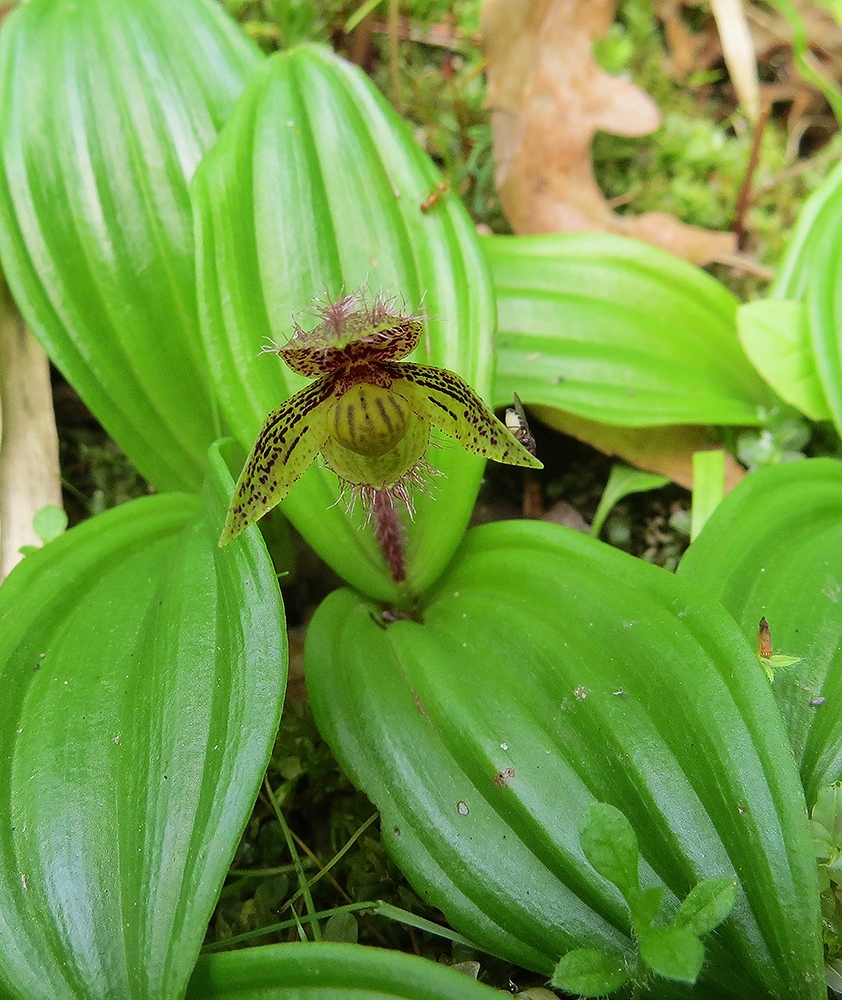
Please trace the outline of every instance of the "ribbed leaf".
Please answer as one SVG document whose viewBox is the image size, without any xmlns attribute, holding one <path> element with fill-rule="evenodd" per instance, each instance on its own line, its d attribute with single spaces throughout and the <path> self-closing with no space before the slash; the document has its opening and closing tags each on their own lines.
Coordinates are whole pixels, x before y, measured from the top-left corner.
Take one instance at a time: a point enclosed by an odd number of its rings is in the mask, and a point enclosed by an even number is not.
<svg viewBox="0 0 842 1000">
<path fill-rule="evenodd" d="M 842 674 L 842 463 L 829 459 L 814 459 L 782 465 L 753 474 L 726 498 L 684 556 L 678 574 L 693 579 L 721 601 L 737 621 L 749 641 L 756 644 L 760 617 L 765 616 L 770 627 L 774 652 L 803 658 L 799 663 L 783 669 L 775 678 L 774 688 L 799 765 L 808 800 L 812 804 L 819 788 L 842 777 Z"/>
<path fill-rule="evenodd" d="M 628 912 L 616 889 L 594 873 L 580 849 L 579 823 L 593 799 L 611 803 L 628 817 L 641 844 L 641 884 L 667 886 L 667 916 L 698 881 L 711 876 L 736 876 L 741 885 L 733 913 L 711 939 L 702 978 L 709 997 L 823 997 L 816 870 L 805 828 L 803 796 L 773 697 L 751 649 L 722 607 L 684 581 L 573 532 L 541 523 L 493 524 L 471 532 L 448 572 L 429 597 L 422 624 L 402 620 L 381 629 L 372 619 L 372 607 L 348 590 L 337 591 L 320 607 L 310 627 L 306 652 L 308 686 L 319 726 L 345 766 L 381 809 L 383 834 L 393 855 L 422 894 L 445 912 L 456 928 L 488 950 L 549 974 L 561 954 L 581 946 L 616 953 L 628 945 Z"/>
<path fill-rule="evenodd" d="M 206 0 L 30 0 L 8 16 L 0 37 L 0 254 L 12 291 L 25 317 L 51 357 L 143 474 L 159 489 L 200 488 L 209 444 L 220 434 L 197 328 L 191 215 L 187 182 L 260 58 L 217 3 Z"/>
<path fill-rule="evenodd" d="M 228 866 L 255 799 L 277 729 L 285 684 L 287 660 L 282 606 L 273 570 L 256 529 L 223 551 L 216 544 L 232 483 L 217 455 L 217 478 L 206 498 L 167 495 L 134 501 L 90 520 L 25 559 L 0 588 L 0 809 L 7 820 L 0 829 L 0 995 L 17 1000 L 92 1000 L 117 998 L 157 1000 L 182 997 Z"/>
<path fill-rule="evenodd" d="M 431 161 L 415 144 L 410 132 L 361 72 L 323 49 L 304 47 L 273 57 L 251 85 L 195 179 L 199 282 L 203 330 L 216 384 L 230 424 L 244 446 L 250 447 L 267 413 L 307 383 L 274 356 L 259 354 L 268 337 L 283 344 L 292 330 L 293 314 L 311 305 L 315 295 L 339 296 L 363 286 L 402 298 L 409 310 L 423 309 L 426 331 L 413 358 L 457 371 L 485 396 L 491 385 L 494 306 L 489 280 L 471 221 L 456 199 L 445 194 L 427 214 L 419 206 L 440 178 Z M 314 466 L 293 488 L 282 509 L 321 556 L 356 587 L 378 598 L 393 599 L 398 595 L 370 527 L 361 527 L 362 515 L 347 516 L 334 473 Z M 456 443 L 442 438 L 440 450 L 432 449 L 427 457 L 446 474 L 432 483 L 431 496 L 417 495 L 415 522 L 408 524 L 408 587 L 420 592 L 440 574 L 464 531 L 475 497 L 483 461 L 462 451 Z M 297 315 L 304 327 L 318 321 Z"/>
<path fill-rule="evenodd" d="M 516 391 L 525 403 L 547 405 L 604 423 L 635 427 L 675 424 L 756 424 L 775 399 L 748 362 L 738 342 L 735 321 L 737 302 L 725 288 L 704 272 L 660 250 L 637 241 L 608 234 L 579 234 L 529 237 L 490 237 L 482 241 L 491 267 L 498 304 L 498 370 L 494 393 L 495 404 L 504 405 Z"/>
<path fill-rule="evenodd" d="M 770 290 L 770 297 L 777 299 L 798 299 L 806 304 L 810 338 L 804 347 L 813 356 L 792 365 L 805 370 L 816 369 L 829 410 L 838 429 L 842 430 L 842 344 L 839 337 L 840 319 L 839 287 L 842 267 L 842 166 L 837 166 L 808 201 L 801 213 L 775 281 Z"/>
<path fill-rule="evenodd" d="M 778 299 L 803 299 L 815 264 L 822 265 L 816 255 L 819 242 L 816 237 L 826 229 L 835 227 L 837 218 L 842 208 L 842 163 L 839 163 L 812 194 L 800 212 L 785 252 L 770 289 L 770 297 Z"/>
<path fill-rule="evenodd" d="M 187 994 L 187 1000 L 369 1000 L 493 1000 L 500 994 L 464 975 L 423 959 L 402 953 L 353 945 L 324 943 L 296 943 L 269 946 L 203 957 L 199 961 Z"/>
</svg>

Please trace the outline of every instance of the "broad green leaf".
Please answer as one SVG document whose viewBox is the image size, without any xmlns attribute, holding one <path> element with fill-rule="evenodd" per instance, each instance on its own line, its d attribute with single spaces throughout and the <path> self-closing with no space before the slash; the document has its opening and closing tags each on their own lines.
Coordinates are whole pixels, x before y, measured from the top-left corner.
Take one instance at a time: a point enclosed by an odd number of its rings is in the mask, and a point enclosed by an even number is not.
<svg viewBox="0 0 842 1000">
<path fill-rule="evenodd" d="M 746 303 L 738 308 L 737 321 L 740 342 L 750 360 L 765 379 L 783 399 L 813 420 L 828 420 L 831 415 L 818 373 L 810 339 L 807 309 L 801 301 L 768 299 Z"/>
<path fill-rule="evenodd" d="M 842 778 L 842 714 L 834 707 L 842 703 L 842 532 L 842 463 L 832 459 L 810 459 L 766 469 L 747 477 L 721 504 L 680 563 L 679 575 L 691 578 L 724 604 L 737 621 L 750 644 L 756 645 L 760 617 L 768 619 L 774 652 L 802 658 L 799 663 L 775 672 L 774 689 L 800 768 L 808 802 L 813 802 L 819 788 Z"/>
<path fill-rule="evenodd" d="M 186 1000 L 362 1000 L 499 1000 L 500 994 L 462 974 L 430 961 L 400 952 L 340 943 L 292 943 L 266 946 L 200 957 L 188 990 Z"/>
<path fill-rule="evenodd" d="M 208 445 L 220 434 L 199 336 L 188 181 L 260 58 L 216 2 L 198 0 L 31 0 L 10 13 L 0 33 L 0 254 L 15 300 L 49 355 L 138 468 L 159 489 L 200 489 Z"/>
<path fill-rule="evenodd" d="M 335 591 L 319 608 L 309 630 L 305 658 L 308 687 L 318 724 L 345 768 L 381 810 L 383 836 L 391 852 L 423 897 L 442 909 L 454 927 L 486 950 L 550 975 L 560 956 L 577 947 L 617 954 L 630 947 L 628 909 L 617 890 L 594 872 L 581 849 L 578 825 L 592 801 L 609 802 L 629 818 L 640 842 L 642 886 L 664 885 L 671 911 L 702 878 L 736 875 L 740 884 L 735 910 L 713 937 L 703 975 L 707 997 L 822 997 L 817 875 L 805 826 L 802 793 L 776 704 L 753 651 L 722 607 L 685 581 L 574 532 L 537 522 L 491 524 L 470 532 L 448 571 L 418 610 L 424 621 L 381 622 L 379 609 L 350 590 Z"/>
<path fill-rule="evenodd" d="M 671 925 L 676 928 L 685 929 L 698 936 L 704 935 L 715 928 L 727 917 L 733 906 L 736 896 L 736 883 L 733 879 L 723 878 L 707 879 L 695 886 L 683 901 Z"/>
<path fill-rule="evenodd" d="M 215 482 L 209 484 L 204 505 L 199 497 L 171 494 L 133 501 L 87 521 L 26 558 L 0 587 L 0 791 L 6 823 L 0 830 L 0 994 L 13 1000 L 175 1000 L 182 997 L 230 861 L 256 797 L 276 734 L 285 687 L 287 658 L 282 605 L 273 570 L 256 529 L 224 551 L 216 547 L 232 479 L 215 452 Z"/>
<path fill-rule="evenodd" d="M 293 316 L 305 329 L 319 320 L 304 313 L 317 295 L 337 297 L 363 287 L 397 298 L 424 318 L 425 334 L 411 359 L 455 370 L 486 397 L 492 384 L 494 303 L 486 267 L 471 221 L 455 197 L 445 194 L 427 214 L 419 207 L 440 176 L 402 121 L 360 71 L 324 49 L 303 47 L 272 57 L 251 84 L 194 181 L 201 319 L 216 388 L 233 431 L 246 449 L 251 446 L 267 414 L 308 382 L 260 348 L 269 338 L 281 345 L 293 331 Z M 400 595 L 362 511 L 346 514 L 335 474 L 316 464 L 295 484 L 281 508 L 319 554 L 354 586 L 378 599 L 395 600 Z M 471 512 L 484 462 L 443 436 L 426 457 L 446 475 L 431 481 L 429 496 L 417 492 L 415 521 L 406 520 L 408 591 L 421 592 L 437 578 L 460 540 Z"/>
<path fill-rule="evenodd" d="M 626 898 L 638 888 L 638 842 L 630 822 L 619 810 L 607 803 L 591 803 L 586 812 L 580 830 L 580 842 L 588 862 L 597 872 L 617 886 Z"/>
<path fill-rule="evenodd" d="M 704 961 L 704 946 L 697 936 L 688 930 L 671 927 L 665 928 L 652 928 L 640 938 L 640 956 L 646 964 L 659 975 L 669 979 L 695 984 Z"/>
<path fill-rule="evenodd" d="M 498 298 L 498 370 L 493 400 L 504 406 L 516 391 L 526 404 L 551 406 L 598 422 L 634 427 L 679 424 L 757 424 L 775 398 L 750 365 L 737 340 L 735 321 L 737 302 L 722 285 L 697 268 L 647 244 L 606 233 L 520 237 L 494 236 L 483 240 Z"/>
<path fill-rule="evenodd" d="M 569 953 L 562 958 L 553 974 L 552 985 L 569 993 L 590 997 L 600 997 L 614 992 L 622 987 L 631 977 L 621 958 L 604 954 L 592 949 L 578 949 Z"/>
<path fill-rule="evenodd" d="M 807 311 L 809 347 L 813 359 L 803 364 L 815 366 L 827 407 L 838 429 L 842 427 L 842 345 L 839 338 L 838 295 L 839 278 L 842 271 L 842 253 L 840 249 L 842 226 L 842 167 L 837 166 L 808 200 L 800 215 L 777 276 L 770 289 L 770 298 L 802 301 Z"/>
<path fill-rule="evenodd" d="M 809 319 L 811 340 L 815 363 L 830 412 L 838 431 L 842 432 L 842 344 L 839 333 L 842 320 L 839 297 L 842 278 L 842 202 L 838 198 L 832 203 L 836 210 L 825 226 L 810 237 L 816 242 L 815 257 L 807 286 L 806 303 Z"/>
<path fill-rule="evenodd" d="M 614 463 L 591 526 L 590 535 L 597 538 L 608 515 L 615 505 L 627 495 L 637 492 L 643 492 L 659 488 L 669 482 L 668 477 L 634 468 L 623 463 Z"/>
<path fill-rule="evenodd" d="M 777 299 L 803 299 L 814 267 L 822 265 L 816 256 L 820 240 L 816 238 L 824 229 L 834 227 L 842 207 L 842 163 L 838 163 L 809 198 L 800 212 L 782 260 L 769 291 L 770 297 Z"/>
<path fill-rule="evenodd" d="M 725 452 L 721 450 L 705 450 L 693 454 L 693 485 L 691 515 L 691 539 L 695 538 L 723 498 L 725 482 Z"/>
</svg>

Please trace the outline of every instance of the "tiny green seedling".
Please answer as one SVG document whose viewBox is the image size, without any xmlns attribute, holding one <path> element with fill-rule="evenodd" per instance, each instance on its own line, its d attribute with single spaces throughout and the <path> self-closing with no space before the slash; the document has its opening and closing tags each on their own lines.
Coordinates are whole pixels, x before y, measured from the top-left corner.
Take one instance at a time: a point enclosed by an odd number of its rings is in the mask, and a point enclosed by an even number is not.
<svg viewBox="0 0 842 1000">
<path fill-rule="evenodd" d="M 640 887 L 638 870 L 639 850 L 637 838 L 629 821 L 619 810 L 607 803 L 593 803 L 586 811 L 580 831 L 580 841 L 587 860 L 596 871 L 619 889 L 630 910 L 630 928 L 636 943 L 634 952 L 607 954 L 591 949 L 575 949 L 561 959 L 552 978 L 552 986 L 580 996 L 597 997 L 612 993 L 629 983 L 639 985 L 653 975 L 680 982 L 695 983 L 704 962 L 704 948 L 700 938 L 720 924 L 729 914 L 736 896 L 736 879 L 728 876 L 705 879 L 692 889 L 668 922 L 659 923 L 664 897 L 664 886 Z"/>
</svg>

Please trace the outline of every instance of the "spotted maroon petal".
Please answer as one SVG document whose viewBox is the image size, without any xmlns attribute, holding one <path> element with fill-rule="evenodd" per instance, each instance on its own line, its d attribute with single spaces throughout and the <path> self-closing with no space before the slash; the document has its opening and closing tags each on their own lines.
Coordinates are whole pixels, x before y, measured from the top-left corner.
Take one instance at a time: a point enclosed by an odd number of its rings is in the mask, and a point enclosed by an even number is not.
<svg viewBox="0 0 842 1000">
<path fill-rule="evenodd" d="M 364 362 L 394 361 L 405 357 L 415 349 L 423 331 L 422 325 L 417 319 L 394 317 L 379 326 L 373 326 L 367 316 L 354 315 L 348 322 L 340 341 L 327 338 L 318 327 L 307 333 L 296 333 L 288 343 L 278 349 L 278 353 L 292 370 L 307 377 L 314 377 Z"/>
<path fill-rule="evenodd" d="M 321 378 L 292 396 L 268 415 L 252 448 L 235 489 L 219 544 L 225 545 L 283 499 L 295 481 L 304 473 L 323 446 L 327 437 L 327 415 L 334 400 L 336 377 Z"/>
<path fill-rule="evenodd" d="M 454 439 L 464 448 L 499 462 L 533 468 L 543 468 L 542 464 L 531 454 L 495 416 L 478 394 L 455 372 L 435 367 L 405 363 L 384 365 L 382 369 L 394 379 L 392 389 L 407 398 L 416 413 L 430 421 L 433 426 Z"/>
</svg>

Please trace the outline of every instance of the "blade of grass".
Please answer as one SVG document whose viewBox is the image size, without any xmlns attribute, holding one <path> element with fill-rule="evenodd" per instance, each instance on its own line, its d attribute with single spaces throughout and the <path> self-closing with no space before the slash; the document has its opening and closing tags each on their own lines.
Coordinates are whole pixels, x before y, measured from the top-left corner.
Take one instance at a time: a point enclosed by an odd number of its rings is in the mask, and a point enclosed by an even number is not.
<svg viewBox="0 0 842 1000">
<path fill-rule="evenodd" d="M 279 807 L 268 778 L 264 778 L 264 788 L 280 825 L 294 866 L 301 891 L 298 895 L 303 895 L 308 914 L 315 914 L 315 908 L 301 861 L 291 832 Z M 321 930 L 317 921 L 312 920 L 313 938 L 317 941 L 321 941 Z M 298 927 L 302 940 L 307 940 L 301 923 L 302 918 L 295 914 L 294 922 Z"/>
<path fill-rule="evenodd" d="M 342 848 L 318 873 L 296 892 L 284 906 L 281 911 L 282 912 L 294 904 L 297 900 L 323 877 L 347 852 L 365 831 L 379 816 L 379 812 L 375 812 L 356 830 Z"/>
<path fill-rule="evenodd" d="M 341 906 L 296 917 L 259 928 L 207 944 L 202 949 L 202 954 L 224 950 L 231 946 L 250 941 L 263 936 L 296 927 L 300 928 L 302 924 L 311 923 L 315 926 L 317 921 L 342 913 L 357 912 L 365 910 L 372 912 L 377 912 L 378 902 L 362 901 Z"/>
<path fill-rule="evenodd" d="M 385 902 L 378 902 L 373 909 L 373 913 L 414 928 L 471 948 L 478 951 L 484 950 L 474 942 L 451 929 L 435 923 L 410 912 Z"/>
<path fill-rule="evenodd" d="M 383 0 L 365 0 L 347 20 L 344 26 L 343 30 L 345 34 L 350 34 Z"/>
<path fill-rule="evenodd" d="M 321 862 L 305 842 L 292 830 L 292 835 L 296 843 L 300 847 L 317 868 L 321 868 Z M 349 903 L 352 902 L 351 898 L 343 888 L 339 884 L 331 874 L 329 879 L 332 885 Z"/>
</svg>

